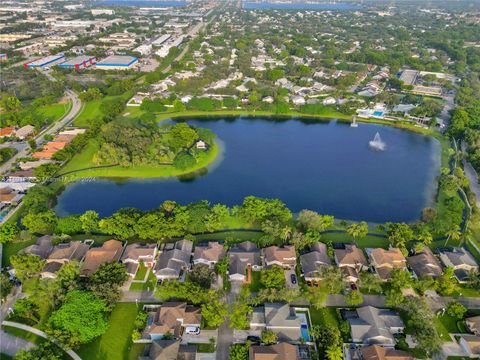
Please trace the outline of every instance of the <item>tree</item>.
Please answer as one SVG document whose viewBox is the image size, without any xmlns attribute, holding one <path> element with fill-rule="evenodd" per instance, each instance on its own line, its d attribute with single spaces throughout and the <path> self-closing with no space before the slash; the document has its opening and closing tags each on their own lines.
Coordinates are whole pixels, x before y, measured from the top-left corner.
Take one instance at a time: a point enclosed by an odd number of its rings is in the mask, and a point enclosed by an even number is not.
<svg viewBox="0 0 480 360">
<path fill-rule="evenodd" d="M 319 266 L 319 276 L 322 280 L 322 287 L 326 289 L 330 294 L 337 294 L 341 292 L 345 287 L 345 283 L 342 271 L 339 267 L 331 266 Z"/>
<path fill-rule="evenodd" d="M 361 292 L 357 290 L 350 290 L 345 297 L 345 301 L 348 305 L 353 306 L 355 306 L 360 305 L 363 301 L 363 296 Z"/>
<path fill-rule="evenodd" d="M 92 210 L 87 210 L 85 213 L 80 216 L 80 220 L 82 225 L 82 229 L 85 233 L 90 234 L 98 231 L 99 227 L 98 220 L 99 222 L 99 215 L 96 211 Z"/>
<path fill-rule="evenodd" d="M 341 347 L 337 345 L 331 345 L 326 351 L 326 358 L 329 360 L 343 360 L 343 352 Z"/>
<path fill-rule="evenodd" d="M 15 356 L 15 360 L 60 360 L 64 358 L 64 352 L 59 347 L 48 341 L 42 343 L 35 347 L 29 350 L 23 349 L 18 352 Z"/>
<path fill-rule="evenodd" d="M 0 302 L 3 303 L 3 302 L 10 293 L 13 287 L 12 283 L 10 281 L 8 273 L 2 272 L 0 272 Z"/>
<path fill-rule="evenodd" d="M 218 299 L 212 299 L 207 303 L 201 305 L 203 319 L 205 320 L 209 327 L 216 328 L 220 326 L 224 322 L 226 317 L 228 313 L 228 307 L 226 303 L 221 301 Z"/>
<path fill-rule="evenodd" d="M 261 337 L 262 343 L 267 344 L 265 345 L 275 344 L 277 341 L 277 334 L 271 330 L 264 330 L 263 332 L 262 330 Z"/>
<path fill-rule="evenodd" d="M 262 270 L 260 274 L 260 281 L 263 287 L 267 288 L 271 288 L 280 289 L 285 287 L 285 277 L 283 268 L 275 265 L 270 268 Z"/>
<path fill-rule="evenodd" d="M 324 231 L 330 227 L 334 225 L 334 217 L 327 215 L 319 215 L 317 212 L 309 210 L 302 210 L 299 214 L 297 219 L 300 225 L 302 225 L 305 229 L 309 229 L 314 230 L 320 232 Z"/>
<path fill-rule="evenodd" d="M 72 235 L 78 233 L 82 231 L 82 224 L 79 216 L 77 215 L 70 215 L 70 216 L 59 218 L 57 220 L 55 231 L 56 234 L 67 234 Z"/>
<path fill-rule="evenodd" d="M 19 299 L 15 302 L 14 307 L 14 312 L 17 316 L 32 320 L 37 323 L 39 319 L 38 316 L 38 307 L 37 305 L 32 299 L 28 298 L 22 298 L 24 299 Z"/>
<path fill-rule="evenodd" d="M 417 228 L 416 238 L 420 241 L 427 246 L 429 246 L 433 240 L 433 237 L 429 230 L 427 226 L 421 226 Z"/>
<path fill-rule="evenodd" d="M 414 235 L 413 231 L 409 225 L 404 223 L 386 223 L 387 233 L 387 237 L 393 247 L 397 247 L 401 249 L 405 248 L 408 241 L 412 239 Z"/>
<path fill-rule="evenodd" d="M 16 224 L 17 223 L 12 223 L 6 222 L 8 223 L 3 224 L 0 229 L 0 244 L 4 244 L 14 240 L 18 235 L 20 231 L 20 230 Z"/>
<path fill-rule="evenodd" d="M 341 346 L 342 343 L 341 334 L 338 328 L 328 324 L 324 326 L 317 325 L 313 325 L 310 329 L 310 335 L 317 344 L 318 349 L 320 358 L 325 357 L 328 349 L 333 346 Z"/>
<path fill-rule="evenodd" d="M 386 296 L 385 305 L 389 307 L 396 307 L 400 305 L 404 300 L 405 298 L 400 289 L 388 289 L 386 292 Z"/>
<path fill-rule="evenodd" d="M 198 138 L 198 135 L 194 129 L 186 123 L 176 123 L 172 128 L 168 134 L 169 145 L 178 151 L 183 149 L 185 150 L 189 149 Z"/>
<path fill-rule="evenodd" d="M 190 273 L 190 280 L 194 282 L 199 284 L 201 286 L 206 289 L 209 289 L 213 280 L 214 274 L 213 272 L 208 265 L 202 264 L 198 264 L 193 266 L 192 270 Z"/>
<path fill-rule="evenodd" d="M 377 292 L 378 293 L 382 291 L 382 286 L 383 282 L 377 274 L 365 271 L 361 271 L 359 275 L 360 281 L 360 287 L 365 289 L 369 293 L 373 292 Z"/>
<path fill-rule="evenodd" d="M 463 305 L 454 300 L 448 304 L 447 309 L 447 314 L 451 316 L 456 319 L 463 319 L 463 318 L 467 311 L 467 308 Z"/>
<path fill-rule="evenodd" d="M 354 239 L 363 238 L 368 234 L 368 224 L 365 222 L 361 222 L 359 223 L 353 223 L 348 226 L 346 230 L 348 234 L 354 238 Z"/>
<path fill-rule="evenodd" d="M 455 241 L 461 240 L 460 239 L 462 234 L 460 231 L 460 227 L 457 225 L 455 225 L 455 226 L 447 231 L 447 238 L 445 242 L 445 246 L 447 246 L 448 241 L 451 239 Z"/>
<path fill-rule="evenodd" d="M 119 288 L 124 284 L 128 277 L 124 264 L 114 262 L 103 264 L 88 279 L 87 288 L 93 292 L 96 297 L 104 301 L 107 306 L 111 309 L 119 299 L 121 295 Z"/>
<path fill-rule="evenodd" d="M 247 286 L 243 286 L 239 294 L 238 294 L 230 308 L 229 315 L 230 322 L 229 323 L 230 327 L 237 329 L 245 329 L 249 327 L 249 316 L 253 311 L 252 307 L 249 303 L 248 300 L 250 296 L 250 291 Z"/>
<path fill-rule="evenodd" d="M 397 268 L 398 269 L 393 269 L 390 274 L 390 279 L 391 287 L 397 290 L 408 288 L 412 286 L 412 278 L 409 272 L 403 269 Z"/>
<path fill-rule="evenodd" d="M 229 360 L 248 360 L 249 356 L 249 350 L 250 344 L 248 341 L 247 344 L 234 344 L 230 346 L 229 351 Z"/>
<path fill-rule="evenodd" d="M 47 324 L 47 332 L 64 343 L 64 345 L 72 347 L 89 342 L 106 332 L 108 324 L 106 318 L 107 309 L 105 302 L 96 297 L 92 292 L 75 290 L 67 294 L 64 304 L 57 310 L 52 313 Z"/>
<path fill-rule="evenodd" d="M 286 207 L 284 203 L 277 199 L 264 199 L 251 196 L 247 196 L 244 200 L 240 209 L 240 216 L 250 223 L 262 224 L 266 220 L 277 222 L 280 224 L 286 224 L 292 219 L 292 212 Z"/>
<path fill-rule="evenodd" d="M 10 264 L 14 267 L 15 271 L 15 276 L 22 282 L 29 279 L 39 275 L 44 266 L 45 263 L 46 262 L 39 257 L 35 255 L 26 253 L 14 255 L 10 258 Z"/>
<path fill-rule="evenodd" d="M 15 111 L 20 109 L 21 105 L 21 103 L 19 99 L 15 96 L 6 96 L 8 97 L 3 97 L 1 101 L 1 107 L 5 109 L 7 111 Z"/>
<path fill-rule="evenodd" d="M 57 222 L 57 218 L 55 212 L 51 210 L 48 210 L 43 212 L 35 213 L 30 212 L 22 218 L 22 224 L 32 233 L 48 234 L 52 234 L 56 226 Z"/>
<path fill-rule="evenodd" d="M 438 292 L 443 295 L 450 295 L 455 292 L 455 291 L 457 287 L 457 282 L 454 276 L 454 268 L 452 267 L 446 267 L 443 272 L 438 278 L 436 283 L 436 287 Z"/>
</svg>

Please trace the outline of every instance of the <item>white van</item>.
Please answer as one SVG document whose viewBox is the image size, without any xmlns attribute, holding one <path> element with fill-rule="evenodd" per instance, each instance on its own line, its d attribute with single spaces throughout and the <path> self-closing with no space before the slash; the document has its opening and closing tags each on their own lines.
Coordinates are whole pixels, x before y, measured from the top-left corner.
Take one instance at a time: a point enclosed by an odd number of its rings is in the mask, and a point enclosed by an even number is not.
<svg viewBox="0 0 480 360">
<path fill-rule="evenodd" d="M 200 333 L 200 328 L 195 326 L 187 326 L 185 329 L 185 334 L 190 335 L 199 335 Z"/>
</svg>

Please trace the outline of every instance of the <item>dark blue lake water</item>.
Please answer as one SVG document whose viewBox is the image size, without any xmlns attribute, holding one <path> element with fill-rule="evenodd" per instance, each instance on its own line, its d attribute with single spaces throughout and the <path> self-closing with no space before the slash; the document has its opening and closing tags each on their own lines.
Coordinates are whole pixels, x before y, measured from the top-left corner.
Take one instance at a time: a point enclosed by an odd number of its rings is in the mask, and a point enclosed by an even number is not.
<svg viewBox="0 0 480 360">
<path fill-rule="evenodd" d="M 119 6 L 142 7 L 160 7 L 158 8 L 167 7 L 183 7 L 187 6 L 187 1 L 159 1 L 151 0 L 153 1 L 147 0 L 99 0 L 95 1 L 95 5 L 106 6 Z"/>
<path fill-rule="evenodd" d="M 338 11 L 353 10 L 353 11 L 361 9 L 361 6 L 355 4 L 345 3 L 336 3 L 332 4 L 328 3 L 282 3 L 260 2 L 253 2 L 243 1 L 241 6 L 245 9 L 273 9 L 296 10 L 325 10 Z"/>
<path fill-rule="evenodd" d="M 360 123 L 358 128 L 351 128 L 349 124 L 333 121 L 307 122 L 293 119 L 281 121 L 242 118 L 238 119 L 195 120 L 189 123 L 212 129 L 225 146 L 223 158 L 202 176 L 182 181 L 176 178 L 160 179 L 133 179 L 121 181 L 103 179 L 92 182 L 77 182 L 69 184 L 58 200 L 57 212 L 61 215 L 80 213 L 93 208 L 104 217 L 123 207 L 136 207 L 142 209 L 152 209 L 168 198 L 183 204 L 204 199 L 211 202 L 231 205 L 240 204 L 245 196 L 251 195 L 282 199 L 294 213 L 304 209 L 312 209 L 324 214 L 332 214 L 339 218 L 377 222 L 394 221 L 411 221 L 419 218 L 422 208 L 432 205 L 436 188 L 436 178 L 439 174 L 441 149 L 438 141 L 434 138 L 386 126 Z M 385 151 L 373 151 L 368 144 L 374 137 L 378 131 L 387 147 Z"/>
</svg>

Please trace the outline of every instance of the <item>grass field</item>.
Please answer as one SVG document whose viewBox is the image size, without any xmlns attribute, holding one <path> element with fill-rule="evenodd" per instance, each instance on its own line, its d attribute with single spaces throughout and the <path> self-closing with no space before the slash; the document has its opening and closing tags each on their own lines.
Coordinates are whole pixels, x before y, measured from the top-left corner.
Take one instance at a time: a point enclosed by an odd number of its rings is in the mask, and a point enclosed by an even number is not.
<svg viewBox="0 0 480 360">
<path fill-rule="evenodd" d="M 55 104 L 49 105 L 41 107 L 38 110 L 39 113 L 44 116 L 48 118 L 52 122 L 56 121 L 63 117 L 69 110 L 72 104 L 68 103 L 57 103 Z"/>
<path fill-rule="evenodd" d="M 3 243 L 2 262 L 2 267 L 6 267 L 10 265 L 10 258 L 11 256 L 16 254 L 22 249 L 26 247 L 34 244 L 36 240 L 35 239 L 31 240 L 18 242 L 12 242 L 4 244 Z"/>
<path fill-rule="evenodd" d="M 368 236 L 364 238 L 355 240 L 355 239 L 346 233 L 329 233 L 327 234 L 321 234 L 321 241 L 324 242 L 332 241 L 333 242 L 352 242 L 357 243 L 358 246 L 363 249 L 365 248 L 376 247 L 388 248 L 390 242 L 385 238 L 373 236 Z"/>
<path fill-rule="evenodd" d="M 207 154 L 208 155 L 203 158 L 193 167 L 186 170 L 177 169 L 173 165 L 147 166 L 124 167 L 118 166 L 104 168 L 81 170 L 96 166 L 93 162 L 93 156 L 98 151 L 99 145 L 95 140 L 91 140 L 83 150 L 82 152 L 72 158 L 62 170 L 62 174 L 67 174 L 61 178 L 65 182 L 69 182 L 81 178 L 100 177 L 137 178 L 147 178 L 164 177 L 185 175 L 201 169 L 212 163 L 216 158 L 219 153 L 219 147 L 215 143 Z M 72 171 L 79 171 L 71 174 L 67 173 Z"/>
<path fill-rule="evenodd" d="M 107 331 L 103 336 L 88 344 L 83 345 L 75 351 L 84 360 L 112 360 L 135 359 L 141 353 L 141 349 L 137 346 L 133 346 L 131 335 L 134 329 L 134 321 L 139 309 L 135 303 L 118 303 L 111 314 L 109 320 L 109 325 Z"/>
<path fill-rule="evenodd" d="M 152 291 L 156 288 L 157 279 L 153 273 L 153 271 L 150 271 L 146 282 L 137 282 L 131 283 L 129 290 L 132 291 Z"/>
<path fill-rule="evenodd" d="M 310 314 L 312 325 L 319 325 L 323 327 L 330 325 L 333 327 L 338 328 L 340 324 L 339 317 L 337 313 L 337 309 L 332 307 L 326 307 L 318 309 L 314 308 L 315 307 L 310 307 Z"/>
<path fill-rule="evenodd" d="M 73 126 L 84 127 L 88 127 L 89 125 L 88 120 L 94 120 L 102 115 L 99 108 L 102 100 L 96 100 L 84 104 L 80 113 L 73 122 Z"/>
<path fill-rule="evenodd" d="M 445 313 L 445 314 L 436 316 L 438 321 L 437 325 L 437 329 L 439 329 L 439 333 L 444 332 L 445 330 L 449 333 L 467 333 L 467 331 L 463 323 L 463 320 L 459 320 Z"/>
</svg>

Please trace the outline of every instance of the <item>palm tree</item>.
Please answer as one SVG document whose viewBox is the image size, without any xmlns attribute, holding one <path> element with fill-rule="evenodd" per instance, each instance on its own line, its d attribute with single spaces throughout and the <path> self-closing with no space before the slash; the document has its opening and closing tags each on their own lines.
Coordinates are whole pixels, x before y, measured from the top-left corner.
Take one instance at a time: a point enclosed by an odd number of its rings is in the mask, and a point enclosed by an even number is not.
<svg viewBox="0 0 480 360">
<path fill-rule="evenodd" d="M 341 347 L 336 345 L 333 345 L 329 347 L 326 352 L 326 356 L 328 359 L 329 360 L 343 360 L 343 353 Z"/>
<path fill-rule="evenodd" d="M 447 234 L 447 240 L 446 238 L 445 246 L 446 246 L 450 238 L 452 238 L 452 240 L 457 241 L 460 239 L 462 234 L 458 225 L 448 231 Z"/>
<path fill-rule="evenodd" d="M 291 237 L 292 235 L 292 230 L 290 226 L 285 226 L 283 229 L 283 238 L 286 243 Z"/>
</svg>

